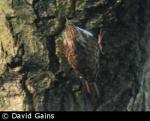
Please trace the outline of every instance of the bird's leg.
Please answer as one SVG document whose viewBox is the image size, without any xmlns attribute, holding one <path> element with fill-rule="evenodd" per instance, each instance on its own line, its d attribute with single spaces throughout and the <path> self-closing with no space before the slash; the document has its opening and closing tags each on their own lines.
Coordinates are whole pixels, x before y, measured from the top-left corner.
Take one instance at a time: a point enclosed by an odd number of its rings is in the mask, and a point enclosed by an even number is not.
<svg viewBox="0 0 150 121">
<path fill-rule="evenodd" d="M 94 93 L 92 92 L 95 91 L 97 97 L 99 97 L 100 96 L 98 87 L 97 86 L 95 82 L 89 82 L 85 80 L 83 82 L 83 86 L 88 94 Z"/>
<path fill-rule="evenodd" d="M 98 44 L 100 51 L 102 54 L 103 56 L 104 54 L 104 53 L 102 49 L 102 44 L 104 33 L 103 34 L 101 29 L 98 36 Z"/>
<path fill-rule="evenodd" d="M 90 94 L 91 92 L 89 85 L 89 82 L 85 80 L 82 78 L 81 79 L 81 85 L 84 91 Z"/>
<path fill-rule="evenodd" d="M 87 81 L 85 81 L 85 85 L 88 93 L 90 94 L 91 92 L 89 85 L 89 82 Z"/>
</svg>

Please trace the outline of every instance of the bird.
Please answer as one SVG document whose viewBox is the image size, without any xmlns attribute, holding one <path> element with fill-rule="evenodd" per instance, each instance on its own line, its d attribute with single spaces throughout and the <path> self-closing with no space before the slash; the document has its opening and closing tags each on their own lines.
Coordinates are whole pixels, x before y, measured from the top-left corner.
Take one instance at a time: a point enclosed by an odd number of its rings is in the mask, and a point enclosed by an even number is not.
<svg viewBox="0 0 150 121">
<path fill-rule="evenodd" d="M 74 24 L 70 22 L 66 22 L 66 27 L 64 31 L 64 39 L 63 43 L 64 49 L 64 54 L 69 64 L 77 74 L 78 75 L 82 78 L 80 79 L 83 80 L 82 84 L 87 93 L 89 94 L 93 93 L 94 90 L 96 94 L 99 98 L 99 91 L 98 87 L 96 83 L 98 79 L 99 70 L 100 68 L 99 66 L 100 54 L 104 54 L 102 50 L 102 45 L 103 35 L 101 31 L 98 36 L 98 40 L 96 39 L 92 33 L 84 29 L 74 25 Z"/>
</svg>

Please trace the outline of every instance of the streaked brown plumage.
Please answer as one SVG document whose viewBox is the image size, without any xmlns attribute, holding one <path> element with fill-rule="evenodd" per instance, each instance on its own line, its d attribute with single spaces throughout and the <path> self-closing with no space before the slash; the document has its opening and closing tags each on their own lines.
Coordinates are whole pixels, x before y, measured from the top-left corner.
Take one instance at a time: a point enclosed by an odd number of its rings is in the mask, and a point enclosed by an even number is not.
<svg viewBox="0 0 150 121">
<path fill-rule="evenodd" d="M 93 36 L 92 34 L 87 31 L 75 26 L 76 25 L 70 24 L 68 24 L 65 30 L 64 35 L 64 54 L 68 61 L 71 66 L 75 71 L 77 73 L 84 79 L 87 91 L 89 92 L 87 93 L 91 93 L 91 91 L 95 90 L 97 94 L 97 96 L 99 92 L 95 82 L 97 80 L 97 76 L 99 68 L 99 62 L 100 50 L 99 45 L 97 41 Z"/>
</svg>

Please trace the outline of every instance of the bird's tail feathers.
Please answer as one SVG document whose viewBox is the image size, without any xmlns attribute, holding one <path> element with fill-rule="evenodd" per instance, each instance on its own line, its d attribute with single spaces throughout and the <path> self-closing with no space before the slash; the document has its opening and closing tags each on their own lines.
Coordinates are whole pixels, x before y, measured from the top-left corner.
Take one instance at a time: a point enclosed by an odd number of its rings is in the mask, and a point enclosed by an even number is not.
<svg viewBox="0 0 150 121">
<path fill-rule="evenodd" d="M 91 82 L 85 81 L 84 87 L 86 92 L 91 95 L 96 95 L 98 98 L 100 96 L 98 87 L 97 86 L 96 82 Z"/>
</svg>

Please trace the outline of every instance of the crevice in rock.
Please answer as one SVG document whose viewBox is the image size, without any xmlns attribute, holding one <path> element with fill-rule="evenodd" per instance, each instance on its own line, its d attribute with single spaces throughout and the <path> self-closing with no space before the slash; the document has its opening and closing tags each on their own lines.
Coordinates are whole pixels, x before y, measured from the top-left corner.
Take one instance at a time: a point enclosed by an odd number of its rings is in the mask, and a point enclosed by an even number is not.
<svg viewBox="0 0 150 121">
<path fill-rule="evenodd" d="M 6 18 L 8 23 L 8 26 L 10 30 L 10 34 L 11 33 L 14 40 L 14 44 L 17 48 L 18 46 L 17 52 L 15 56 L 15 57 L 12 58 L 11 62 L 7 64 L 7 67 L 12 68 L 14 68 L 18 66 L 22 66 L 23 61 L 23 57 L 25 53 L 25 49 L 24 44 L 19 41 L 21 41 L 19 37 L 20 35 L 20 33 L 15 33 L 12 23 L 12 20 L 17 17 L 11 17 L 7 16 Z"/>
<path fill-rule="evenodd" d="M 39 17 L 38 13 L 35 8 L 36 3 L 37 3 L 41 0 L 33 0 L 32 5 L 32 7 L 34 11 L 37 16 L 38 19 Z"/>
<path fill-rule="evenodd" d="M 12 68 L 19 67 L 17 66 L 22 66 L 23 62 L 23 57 L 25 52 L 24 49 L 24 45 L 22 44 L 18 46 L 20 47 L 18 48 L 16 56 L 13 58 L 12 59 L 11 63 L 9 63 L 8 62 L 7 67 Z"/>
<path fill-rule="evenodd" d="M 15 39 L 15 33 L 12 22 L 13 19 L 17 18 L 17 16 L 12 16 L 14 17 L 10 16 L 6 16 L 6 19 L 8 23 L 8 25 L 10 32 L 11 33 L 13 38 Z"/>
<path fill-rule="evenodd" d="M 59 69 L 59 64 L 60 66 L 59 61 L 59 60 L 56 54 L 56 45 L 54 37 L 48 37 L 46 43 L 49 56 L 48 54 L 48 56 L 50 61 L 49 66 L 50 71 L 52 71 L 54 73 L 58 71 Z"/>
<path fill-rule="evenodd" d="M 28 74 L 29 73 L 25 72 L 24 71 L 22 79 L 20 81 L 21 87 L 25 93 L 26 95 L 24 100 L 24 104 L 25 106 L 24 106 L 26 109 L 26 104 L 28 106 L 28 107 L 29 108 L 24 110 L 34 111 L 33 98 L 33 94 L 30 93 L 26 85 L 26 81 L 28 78 Z"/>
<path fill-rule="evenodd" d="M 62 31 L 62 27 L 59 28 L 60 30 L 56 30 L 56 33 L 55 31 L 53 36 L 48 36 L 46 33 L 39 29 L 40 28 L 39 23 L 46 20 L 47 22 L 52 19 L 56 18 L 56 16 L 52 16 L 40 17 L 35 7 L 36 5 L 39 1 L 39 0 L 36 1 L 33 1 L 33 2 L 32 6 L 37 17 L 37 20 L 36 18 L 35 22 L 37 29 L 42 33 L 40 34 L 44 34 L 45 35 L 44 40 L 46 41 L 43 41 L 43 45 L 45 45 L 48 51 L 48 56 L 50 61 L 49 66 L 50 71 L 52 71 L 54 73 L 58 71 L 59 67 L 59 60 L 56 54 L 56 50 L 55 37 L 56 36 L 58 35 L 60 31 Z M 63 26 L 63 23 L 62 24 Z"/>
</svg>

